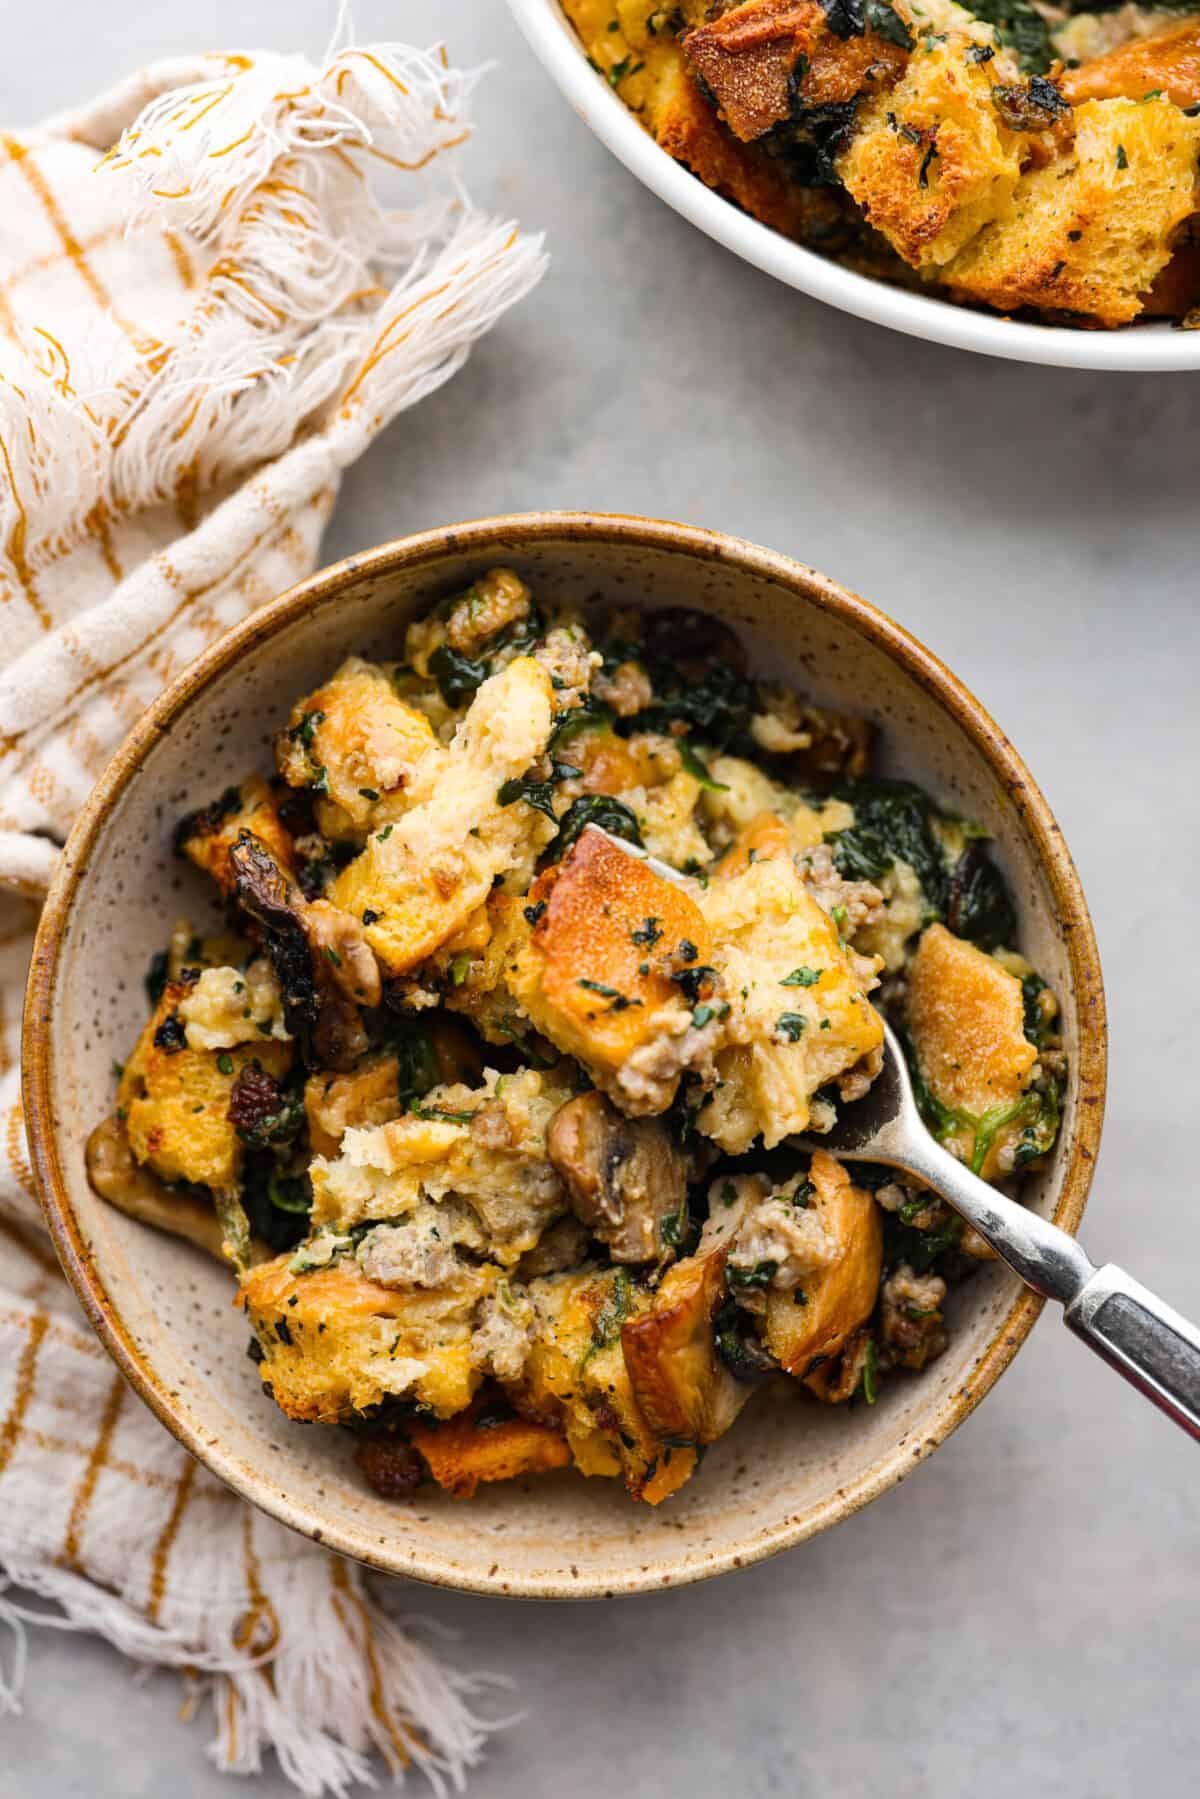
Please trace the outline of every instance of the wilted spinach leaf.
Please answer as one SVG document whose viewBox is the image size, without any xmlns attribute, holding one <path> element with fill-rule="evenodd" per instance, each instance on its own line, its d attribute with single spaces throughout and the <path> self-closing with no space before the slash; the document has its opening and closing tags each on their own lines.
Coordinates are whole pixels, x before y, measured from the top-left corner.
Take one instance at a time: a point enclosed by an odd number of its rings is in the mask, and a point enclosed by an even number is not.
<svg viewBox="0 0 1200 1799">
<path fill-rule="evenodd" d="M 899 860 L 907 862 L 918 876 L 929 911 L 940 915 L 944 910 L 947 881 L 942 855 L 930 824 L 935 809 L 928 795 L 914 784 L 899 780 L 877 778 L 837 784 L 835 793 L 854 807 L 855 825 L 829 837 L 837 869 L 848 879 L 877 880 Z"/>
<path fill-rule="evenodd" d="M 903 49 L 910 51 L 914 48 L 914 40 L 904 20 L 887 0 L 865 0 L 865 25 L 879 37 Z"/>
<path fill-rule="evenodd" d="M 972 0 L 971 10 L 976 18 L 995 27 L 1000 40 L 1015 51 L 1022 70 L 1026 72 L 1044 72 L 1053 60 L 1054 52 L 1045 20 L 1030 0 Z"/>
<path fill-rule="evenodd" d="M 543 633 L 543 621 L 536 607 L 531 606 L 526 614 L 479 643 L 474 657 L 467 656 L 443 642 L 428 658 L 428 667 L 446 704 L 457 707 L 469 703 L 482 683 L 494 672 L 493 660 L 503 649 L 513 649 L 519 654 L 532 647 Z"/>
<path fill-rule="evenodd" d="M 1023 979 L 1022 984 L 1024 1034 L 1029 1042 L 1040 1047 L 1046 1033 L 1046 1025 L 1039 1002 L 1039 997 L 1048 984 L 1036 973 L 1031 973 Z"/>
<path fill-rule="evenodd" d="M 1016 914 L 1007 883 L 981 843 L 977 841 L 969 844 L 956 864 L 949 878 L 946 906 L 946 924 L 952 932 L 989 951 L 1015 942 Z"/>
<path fill-rule="evenodd" d="M 679 721 L 694 729 L 698 737 L 721 752 L 737 744 L 748 747 L 750 719 L 758 708 L 758 690 L 755 683 L 728 664 L 716 663 L 696 679 L 684 680 L 677 669 L 654 661 L 647 667 L 655 693 L 655 703 L 617 726 L 624 735 L 643 730 L 669 731 Z"/>
<path fill-rule="evenodd" d="M 587 826 L 594 824 L 611 834 L 642 848 L 642 838 L 636 817 L 630 808 L 617 799 L 602 795 L 584 795 L 572 802 L 561 820 L 559 832 L 544 854 L 548 861 L 557 861 L 563 858 Z"/>
</svg>

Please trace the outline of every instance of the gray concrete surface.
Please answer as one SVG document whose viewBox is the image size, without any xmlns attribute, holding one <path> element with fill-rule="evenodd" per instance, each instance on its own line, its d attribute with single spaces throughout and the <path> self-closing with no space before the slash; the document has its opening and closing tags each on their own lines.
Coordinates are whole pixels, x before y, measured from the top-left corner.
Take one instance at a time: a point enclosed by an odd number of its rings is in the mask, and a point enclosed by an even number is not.
<svg viewBox="0 0 1200 1799">
<path fill-rule="evenodd" d="M 572 505 L 671 516 L 725 528 L 798 555 L 871 596 L 932 645 L 977 691 L 1023 751 L 1056 807 L 1091 897 L 1107 969 L 1112 1027 L 1112 1102 L 1086 1238 L 1194 1314 L 1200 1313 L 1195 1144 L 1200 1092 L 1190 1034 L 1200 983 L 1191 941 L 1199 870 L 1196 501 L 1200 380 L 1030 370 L 911 342 L 824 309 L 734 261 L 643 192 L 571 116 L 495 0 L 358 0 L 359 37 L 447 38 L 459 60 L 498 60 L 480 95 L 474 191 L 549 235 L 553 272 L 453 384 L 395 427 L 348 478 L 327 543 L 332 557 L 412 529 L 512 508 Z M 904 1486 L 834 1533 L 769 1564 L 703 1588 L 615 1605 L 526 1607 L 420 1591 L 398 1599 L 461 1629 L 462 1660 L 507 1670 L 528 1717 L 499 1740 L 473 1790 L 494 1799 L 547 1793 L 889 1799 L 1105 1799 L 1134 1792 L 1175 1799 L 1195 1794 L 1200 1680 L 1199 1452 L 1046 1319 L 982 1410 Z M 0 1727 L 0 1794 L 30 1799 L 229 1791 L 203 1757 L 202 1729 L 180 1723 L 170 1676 L 137 1685 L 118 1657 L 93 1641 L 44 1635 L 33 1647 L 24 1716 Z M 325 0 L 210 0 L 202 7 L 60 0 L 23 11 L 0 68 L 0 119 L 24 124 L 158 53 L 252 44 L 320 48 L 331 20 Z M 266 1799 L 288 1790 L 273 1772 L 256 1789 Z"/>
</svg>

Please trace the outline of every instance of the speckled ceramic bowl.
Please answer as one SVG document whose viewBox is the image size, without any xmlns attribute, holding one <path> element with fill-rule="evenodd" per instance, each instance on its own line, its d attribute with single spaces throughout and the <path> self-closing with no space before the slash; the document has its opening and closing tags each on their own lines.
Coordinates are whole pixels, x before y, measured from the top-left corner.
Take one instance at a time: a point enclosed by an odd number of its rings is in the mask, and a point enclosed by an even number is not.
<svg viewBox="0 0 1200 1799">
<path fill-rule="evenodd" d="M 194 1250 L 113 1212 L 89 1190 L 83 1159 L 88 1130 L 112 1107 L 111 1061 L 124 1054 L 144 1020 L 143 969 L 177 914 L 203 919 L 212 907 L 203 879 L 171 856 L 171 823 L 254 764 L 269 764 L 271 732 L 296 697 L 352 650 L 394 655 L 406 622 L 428 603 L 497 562 L 512 563 L 543 596 L 699 606 L 738 628 L 759 666 L 793 680 L 816 698 L 869 714 L 881 727 L 886 765 L 919 780 L 993 831 L 1019 902 L 1023 946 L 1061 994 L 1072 1073 L 1059 1150 L 1029 1195 L 1037 1209 L 1072 1230 L 1082 1215 L 1101 1128 L 1106 1061 L 1103 993 L 1092 929 L 1074 868 L 1049 810 L 1021 761 L 992 720 L 929 652 L 873 607 L 800 564 L 730 538 L 672 524 L 585 515 L 530 515 L 476 523 L 410 538 L 329 568 L 247 619 L 182 674 L 127 738 L 76 824 L 41 920 L 25 1017 L 25 1079 L 32 1148 L 46 1211 L 63 1264 L 98 1334 L 133 1385 L 179 1439 L 233 1488 L 287 1524 L 392 1573 L 487 1593 L 552 1597 L 625 1593 L 680 1584 L 750 1563 L 836 1523 L 901 1479 L 971 1411 L 1009 1362 L 1035 1320 L 1039 1303 L 1003 1268 L 990 1264 L 952 1295 L 950 1350 L 923 1375 L 888 1380 L 875 1407 L 823 1408 L 797 1392 L 762 1396 L 710 1453 L 698 1478 L 658 1510 L 634 1505 L 616 1483 L 563 1474 L 481 1490 L 469 1505 L 426 1493 L 399 1504 L 376 1497 L 357 1473 L 344 1432 L 288 1423 L 261 1391 L 227 1273 Z"/>
</svg>

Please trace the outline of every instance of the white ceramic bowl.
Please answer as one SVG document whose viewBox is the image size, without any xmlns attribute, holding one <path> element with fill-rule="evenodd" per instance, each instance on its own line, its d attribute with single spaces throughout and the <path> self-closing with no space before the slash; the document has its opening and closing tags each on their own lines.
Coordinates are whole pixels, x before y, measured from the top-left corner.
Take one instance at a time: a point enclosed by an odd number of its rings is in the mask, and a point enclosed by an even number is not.
<svg viewBox="0 0 1200 1799">
<path fill-rule="evenodd" d="M 655 143 L 606 80 L 589 65 L 578 39 L 557 0 L 508 0 L 511 12 L 538 57 L 576 111 L 609 149 L 651 190 L 699 228 L 745 260 L 791 286 L 844 311 L 919 338 L 1011 360 L 1073 368 L 1146 372 L 1200 370 L 1200 331 L 1183 331 L 1161 321 L 1110 331 L 1093 331 L 1021 322 L 908 291 L 859 274 L 788 239 L 754 219 L 701 182 Z"/>
</svg>

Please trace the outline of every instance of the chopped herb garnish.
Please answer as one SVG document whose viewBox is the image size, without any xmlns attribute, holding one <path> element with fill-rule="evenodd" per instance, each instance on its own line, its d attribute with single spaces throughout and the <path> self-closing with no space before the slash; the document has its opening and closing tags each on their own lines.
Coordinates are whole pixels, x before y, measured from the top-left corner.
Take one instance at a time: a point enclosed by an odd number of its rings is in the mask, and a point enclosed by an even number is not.
<svg viewBox="0 0 1200 1799">
<path fill-rule="evenodd" d="M 643 1002 L 639 999 L 632 999 L 606 984 L 586 978 L 578 978 L 577 985 L 612 1001 L 608 1009 L 614 1013 L 636 1006 L 641 1006 Z"/>
<path fill-rule="evenodd" d="M 469 1124 L 475 1116 L 474 1110 L 460 1111 L 453 1111 L 433 1106 L 423 1106 L 418 1099 L 414 1098 L 409 1101 L 408 1109 L 411 1114 L 425 1121 L 435 1121 L 459 1124 Z"/>
<path fill-rule="evenodd" d="M 364 787 L 359 789 L 359 794 L 370 802 L 375 803 L 379 801 L 380 795 L 378 791 L 372 788 L 368 788 Z"/>
<path fill-rule="evenodd" d="M 326 715 L 323 711 L 317 710 L 304 714 L 299 724 L 291 729 L 288 734 L 291 739 L 299 743 L 306 752 L 311 752 L 314 732 L 326 720 Z"/>
<path fill-rule="evenodd" d="M 657 916 L 648 916 L 641 927 L 630 932 L 631 940 L 640 946 L 651 947 L 658 942 L 662 935 L 662 931 Z"/>
<path fill-rule="evenodd" d="M 547 902 L 542 899 L 533 904 L 525 906 L 523 910 L 525 919 L 531 927 L 536 925 L 544 914 L 547 908 Z"/>
<path fill-rule="evenodd" d="M 365 908 L 362 914 L 362 922 L 364 926 L 370 926 L 377 922 L 381 915 L 380 913 L 370 908 Z"/>
<path fill-rule="evenodd" d="M 1123 170 L 1127 169 L 1128 165 L 1127 153 L 1123 144 L 1118 144 L 1116 151 L 1116 165 L 1118 169 Z"/>
<path fill-rule="evenodd" d="M 176 1013 L 170 1013 L 160 1024 L 155 1031 L 153 1039 L 154 1046 L 169 1055 L 181 1052 L 186 1046 L 186 1035 L 184 1027 Z"/>
<path fill-rule="evenodd" d="M 728 785 L 715 780 L 695 749 L 693 749 L 687 737 L 683 737 L 675 741 L 683 769 L 698 782 L 702 789 L 718 792 L 728 791 Z"/>
<path fill-rule="evenodd" d="M 376 840 L 380 842 L 386 841 L 391 835 L 394 827 L 390 823 L 376 834 Z"/>
<path fill-rule="evenodd" d="M 219 1072 L 223 1075 L 227 1076 L 233 1074 L 235 1065 L 232 1057 L 226 1052 L 222 1052 L 217 1058 L 217 1067 Z"/>
<path fill-rule="evenodd" d="M 803 1034 L 807 1026 L 807 1019 L 803 1014 L 787 1012 L 780 1015 L 776 1022 L 776 1028 L 788 1041 L 797 1042 Z"/>
<path fill-rule="evenodd" d="M 868 1338 L 861 1382 L 863 1396 L 868 1405 L 874 1405 L 877 1398 L 878 1384 L 877 1380 L 878 1370 L 878 1363 L 874 1340 Z"/>
<path fill-rule="evenodd" d="M 779 984 L 784 986 L 808 988 L 816 985 L 824 971 L 802 966 L 795 969 L 782 979 Z"/>
<path fill-rule="evenodd" d="M 707 965 L 698 965 L 673 972 L 671 977 L 687 999 L 694 1004 L 703 997 L 702 990 L 710 988 L 716 984 L 718 978 L 714 967 Z"/>
<path fill-rule="evenodd" d="M 625 1271 L 621 1268 L 614 1276 L 610 1299 L 597 1313 L 594 1320 L 591 1343 L 580 1364 L 581 1372 L 595 1353 L 609 1347 L 619 1339 L 621 1328 L 631 1312 L 634 1297 L 631 1283 Z"/>
</svg>

